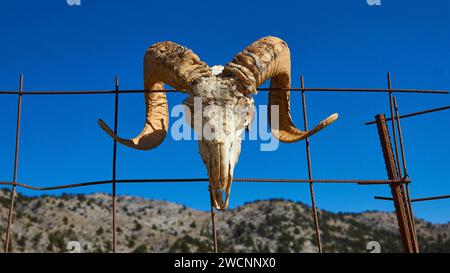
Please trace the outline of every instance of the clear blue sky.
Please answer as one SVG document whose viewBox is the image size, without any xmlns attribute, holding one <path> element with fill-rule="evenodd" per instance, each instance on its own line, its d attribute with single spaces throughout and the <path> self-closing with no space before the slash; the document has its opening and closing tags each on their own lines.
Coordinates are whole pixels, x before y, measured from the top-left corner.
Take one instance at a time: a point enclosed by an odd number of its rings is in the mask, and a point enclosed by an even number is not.
<svg viewBox="0 0 450 273">
<path fill-rule="evenodd" d="M 147 47 L 155 42 L 169 40 L 188 46 L 210 65 L 227 63 L 234 55 L 256 39 L 268 35 L 281 37 L 289 44 L 292 54 L 293 86 L 299 86 L 299 74 L 305 74 L 306 87 L 386 87 L 386 71 L 392 71 L 394 88 L 450 89 L 450 2 L 446 0 L 426 1 L 382 1 L 379 7 L 368 6 L 365 0 L 337 1 L 228 1 L 189 2 L 185 1 L 116 1 L 82 0 L 79 7 L 68 6 L 65 0 L 52 1 L 3 1 L 0 7 L 0 90 L 17 89 L 19 72 L 25 74 L 25 90 L 113 89 L 115 74 L 120 75 L 122 89 L 140 89 L 142 85 L 142 58 Z M 105 179 L 111 178 L 111 139 L 96 125 L 99 117 L 112 124 L 114 98 L 110 95 L 24 97 L 19 181 L 36 185 L 57 185 L 70 182 Z M 311 139 L 313 175 L 318 178 L 365 178 L 384 179 L 386 175 L 376 128 L 362 125 L 378 113 L 388 113 L 386 94 L 340 94 L 307 94 L 310 122 L 314 124 L 332 112 L 340 112 L 340 120 Z M 450 110 L 403 121 L 408 166 L 413 182 L 411 187 L 413 198 L 450 193 L 450 175 L 448 171 L 450 159 Z M 167 138 L 161 146 L 149 152 L 137 151 L 118 145 L 118 178 L 207 177 L 195 141 L 178 142 Z M 282 144 L 276 152 L 259 152 L 259 142 L 243 142 L 241 157 L 235 171 L 235 177 L 307 177 L 304 143 Z M 373 200 L 374 195 L 389 195 L 388 186 L 329 185 L 317 184 L 315 188 L 318 207 L 333 211 L 393 210 L 391 202 Z M 207 210 L 210 201 L 206 184 L 134 184 L 118 186 L 118 193 L 168 200 Z M 244 184 L 234 183 L 229 206 L 234 207 L 255 199 L 286 198 L 310 203 L 308 186 L 304 184 Z M 12 180 L 16 110 L 16 96 L 0 96 L 0 180 Z M 132 137 L 141 130 L 144 117 L 143 94 L 120 96 L 119 132 L 121 136 Z M 450 95 L 398 95 L 401 113 L 406 113 L 450 104 Z M 450 221 L 450 200 L 414 204 L 415 215 L 434 222 Z M 292 99 L 293 119 L 301 127 L 300 95 L 294 94 Z M 110 185 L 77 189 L 69 192 L 110 192 Z M 182 94 L 169 94 L 169 104 L 179 104 L 186 96 Z M 267 93 L 256 96 L 256 104 L 266 104 Z M 19 189 L 22 194 L 40 194 L 26 190 Z"/>
</svg>

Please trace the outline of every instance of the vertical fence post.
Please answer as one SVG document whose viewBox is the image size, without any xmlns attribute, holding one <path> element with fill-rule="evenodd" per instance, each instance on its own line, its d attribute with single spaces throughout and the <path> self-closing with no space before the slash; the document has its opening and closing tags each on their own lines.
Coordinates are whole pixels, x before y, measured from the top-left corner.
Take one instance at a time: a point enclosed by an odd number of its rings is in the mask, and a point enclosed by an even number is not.
<svg viewBox="0 0 450 273">
<path fill-rule="evenodd" d="M 394 162 L 398 164 L 397 165 L 396 172 L 397 170 L 398 175 L 401 179 L 402 175 L 402 170 L 400 166 L 399 153 L 398 148 L 398 144 L 397 140 L 395 123 L 394 114 L 394 108 L 393 95 L 391 81 L 391 75 L 389 71 L 387 74 L 387 78 L 389 93 L 389 102 L 391 117 L 391 124 L 393 136 L 395 152 Z"/>
<path fill-rule="evenodd" d="M 401 150 L 401 156 L 402 160 L 403 172 L 405 177 L 408 177 L 408 173 L 406 165 L 406 160 L 404 148 L 403 137 L 399 113 L 398 105 L 396 97 L 394 97 L 393 100 L 395 111 L 395 118 L 396 120 L 399 137 L 399 141 Z M 408 208 L 409 216 L 411 225 L 411 229 L 413 234 L 413 238 L 415 239 L 415 247 L 417 252 L 419 252 L 419 246 L 417 238 L 416 230 L 416 226 L 412 208 L 409 186 L 407 182 L 405 186 L 406 188 L 406 200 Z"/>
<path fill-rule="evenodd" d="M 113 234 L 112 243 L 112 252 L 115 253 L 116 251 L 116 240 L 117 242 L 116 233 L 116 169 L 117 163 L 116 165 L 117 157 L 117 142 L 114 138 L 113 144 L 113 148 L 112 171 L 112 236 Z M 115 81 L 115 100 L 114 123 L 114 134 L 117 135 L 118 127 L 118 114 L 119 92 L 118 94 L 119 88 L 119 78 L 120 77 L 116 76 Z"/>
<path fill-rule="evenodd" d="M 399 228 L 405 252 L 412 253 L 416 252 L 414 235 L 412 233 L 410 229 L 408 212 L 405 203 L 405 196 L 402 184 L 400 183 L 391 183 L 390 185 L 396 213 Z M 389 180 L 400 180 L 396 169 L 396 164 L 393 151 L 385 116 L 381 114 L 375 116 L 379 136 L 387 172 Z"/>
<path fill-rule="evenodd" d="M 399 179 L 403 178 L 402 170 L 400 162 L 398 143 L 397 136 L 397 131 L 395 122 L 396 118 L 396 112 L 394 108 L 395 100 L 393 95 L 392 86 L 391 74 L 389 71 L 387 74 L 387 81 L 389 93 L 389 102 L 391 118 L 391 124 L 393 136 L 394 147 L 395 149 L 394 164 L 397 163 L 396 171 Z M 403 195 L 404 206 L 406 211 L 407 217 L 407 224 L 409 228 L 409 232 L 412 232 L 411 236 L 413 247 L 417 251 L 418 249 L 417 244 L 417 240 L 414 234 L 415 234 L 413 221 L 414 221 L 411 209 L 411 206 L 409 206 L 409 199 L 407 195 L 407 192 L 403 183 L 399 186 L 401 187 L 401 192 Z M 409 191 L 409 186 L 407 186 L 407 187 Z M 397 121 L 397 125 L 399 124 Z M 405 166 L 402 167 L 405 168 Z"/>
<path fill-rule="evenodd" d="M 213 202 L 213 194 L 211 190 L 211 187 L 209 187 L 210 197 L 210 205 L 211 223 L 211 233 L 213 245 L 213 251 L 214 253 L 218 253 L 218 243 L 216 227 L 216 222 L 214 209 Z"/>
<path fill-rule="evenodd" d="M 10 198 L 10 204 L 8 213 L 8 217 L 5 235 L 4 246 L 4 253 L 7 253 L 9 249 L 10 239 L 11 235 L 10 235 L 12 223 L 13 212 L 15 200 L 18 169 L 19 152 L 20 138 L 20 128 L 21 120 L 22 102 L 23 80 L 23 74 L 20 75 L 19 87 L 17 113 L 16 129 L 15 148 L 15 159 L 14 163 L 13 182 Z"/>
<path fill-rule="evenodd" d="M 320 229 L 316 205 L 314 190 L 313 186 L 313 182 L 309 182 L 309 184 L 312 206 L 312 211 L 316 234 L 317 245 L 319 253 L 323 253 L 322 244 L 321 240 Z M 301 79 L 302 99 L 303 118 L 304 122 L 304 130 L 308 132 L 308 124 L 306 106 L 305 88 L 304 83 L 304 78 L 301 74 L 300 81 Z M 305 142 L 307 159 L 308 175 L 308 179 L 312 181 L 312 168 L 311 163 L 310 146 L 309 139 L 310 138 L 306 137 Z"/>
</svg>

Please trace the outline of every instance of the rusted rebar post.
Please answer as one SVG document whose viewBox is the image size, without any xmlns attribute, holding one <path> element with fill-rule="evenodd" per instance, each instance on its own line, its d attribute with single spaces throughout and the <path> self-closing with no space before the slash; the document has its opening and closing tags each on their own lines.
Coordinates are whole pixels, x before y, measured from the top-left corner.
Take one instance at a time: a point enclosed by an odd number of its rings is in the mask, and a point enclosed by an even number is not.
<svg viewBox="0 0 450 273">
<path fill-rule="evenodd" d="M 403 138 L 401 126 L 400 118 L 397 100 L 395 96 L 393 99 L 395 114 L 395 118 L 399 135 L 400 150 L 401 154 L 402 164 L 404 176 L 407 177 L 408 175 L 406 164 L 406 160 L 404 148 Z"/>
<path fill-rule="evenodd" d="M 405 252 L 412 253 L 416 253 L 417 249 L 415 246 L 415 239 L 410 227 L 407 206 L 405 202 L 405 197 L 402 185 L 402 183 L 391 183 L 390 186 L 399 228 Z M 396 169 L 396 164 L 389 134 L 388 128 L 384 114 L 375 115 L 375 119 L 377 122 L 377 127 L 385 163 L 387 172 L 389 179 L 395 180 L 399 179 L 398 173 Z"/>
<path fill-rule="evenodd" d="M 7 224 L 5 233 L 4 248 L 4 253 L 8 253 L 10 241 L 10 235 L 12 223 L 13 211 L 14 207 L 17 183 L 18 168 L 19 156 L 20 134 L 21 117 L 22 105 L 23 78 L 23 74 L 21 73 L 19 83 L 19 88 L 17 108 L 16 132 L 15 141 L 15 155 L 13 177 L 13 183 L 10 196 L 10 207 L 9 205 Z"/>
<path fill-rule="evenodd" d="M 117 240 L 116 235 L 116 178 L 117 156 L 117 142 L 114 138 L 113 144 L 113 148 L 112 171 L 112 236 L 113 234 L 112 243 L 112 252 L 115 253 L 116 251 L 116 244 Z M 118 94 L 119 88 L 119 78 L 120 77 L 116 76 L 115 81 L 115 101 L 114 124 L 114 134 L 117 135 L 118 127 L 118 118 L 119 92 Z"/>
<path fill-rule="evenodd" d="M 393 136 L 395 152 L 395 156 L 394 159 L 397 165 L 397 172 L 400 179 L 403 175 L 402 176 L 402 171 L 400 166 L 400 162 L 398 149 L 398 145 L 397 140 L 395 123 L 394 119 L 391 119 L 391 123 Z M 387 74 L 387 78 L 389 94 L 389 98 L 390 112 L 392 117 L 394 117 L 394 110 L 393 95 L 391 81 L 391 75 L 389 71 Z"/>
<path fill-rule="evenodd" d="M 214 209 L 213 200 L 211 189 L 209 186 L 210 198 L 210 205 L 211 223 L 211 233 L 212 239 L 213 251 L 214 253 L 218 253 L 218 244 L 216 226 L 216 222 Z"/>
<path fill-rule="evenodd" d="M 316 203 L 314 191 L 313 182 L 309 182 L 310 193 L 312 205 L 312 211 L 316 234 L 317 245 L 319 253 L 323 253 L 322 244 L 321 240 L 320 229 L 317 211 L 316 207 Z M 301 74 L 300 81 L 301 79 L 302 97 L 302 107 L 303 111 L 304 129 L 306 131 L 308 131 L 308 125 L 306 105 L 306 100 L 304 88 L 305 88 L 304 83 L 304 78 Z M 305 141 L 307 161 L 308 174 L 308 178 L 312 181 L 312 169 L 310 151 L 310 146 L 309 139 L 310 138 L 306 137 Z"/>
<path fill-rule="evenodd" d="M 393 104 L 394 102 L 395 118 L 396 120 L 399 137 L 400 148 L 402 161 L 403 171 L 405 177 L 408 177 L 408 173 L 406 165 L 406 160 L 404 148 L 403 136 L 402 132 L 399 112 L 398 105 L 396 97 L 394 97 Z M 408 207 L 409 217 L 410 217 L 411 229 L 413 233 L 413 238 L 415 239 L 415 243 L 416 251 L 419 252 L 419 246 L 417 238 L 416 228 L 415 221 L 412 208 L 410 193 L 409 187 L 409 183 L 406 183 L 405 188 L 406 186 L 406 199 Z"/>
<path fill-rule="evenodd" d="M 394 109 L 394 98 L 392 90 L 391 74 L 388 71 L 387 76 L 388 90 L 390 90 L 389 94 L 389 98 L 390 112 L 392 118 L 391 121 L 395 153 L 394 161 L 396 162 L 397 166 L 396 170 L 398 174 L 398 178 L 400 179 L 403 177 L 402 170 L 400 163 L 400 159 L 399 152 L 397 136 L 397 129 L 395 125 L 395 121 L 397 118 L 398 111 L 397 114 Z M 408 195 L 405 189 L 404 183 L 401 183 L 401 192 L 405 198 L 403 198 L 405 205 L 407 215 L 408 219 L 407 223 L 409 226 L 409 230 L 412 234 L 412 238 L 414 239 L 413 243 L 413 247 L 417 250 L 417 245 L 416 247 L 417 240 L 414 234 L 415 234 L 413 224 L 413 219 L 412 213 L 410 209 L 411 207 L 408 201 Z"/>
</svg>

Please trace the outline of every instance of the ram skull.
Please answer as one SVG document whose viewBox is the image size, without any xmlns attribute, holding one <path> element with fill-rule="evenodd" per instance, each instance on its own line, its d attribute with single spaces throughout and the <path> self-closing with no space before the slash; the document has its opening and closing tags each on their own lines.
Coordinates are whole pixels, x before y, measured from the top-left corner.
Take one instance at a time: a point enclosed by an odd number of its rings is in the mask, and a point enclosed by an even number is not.
<svg viewBox="0 0 450 273">
<path fill-rule="evenodd" d="M 144 88 L 152 92 L 145 93 L 146 117 L 144 128 L 139 135 L 131 139 L 120 138 L 100 119 L 99 124 L 108 134 L 121 144 L 140 150 L 150 150 L 161 144 L 168 130 L 168 106 L 163 83 L 190 94 L 184 103 L 191 111 L 189 123 L 196 133 L 201 136 L 199 140 L 199 151 L 208 171 L 211 196 L 215 209 L 225 209 L 228 205 L 233 173 L 240 153 L 242 132 L 253 121 L 254 103 L 252 96 L 257 94 L 257 87 L 269 79 L 271 91 L 269 93 L 269 118 L 272 134 L 282 142 L 296 142 L 314 134 L 336 120 L 338 115 L 334 113 L 310 131 L 301 131 L 294 126 L 290 113 L 289 89 L 291 85 L 291 69 L 289 48 L 283 40 L 275 37 L 265 37 L 255 42 L 238 54 L 224 67 L 215 66 L 210 68 L 207 64 L 201 61 L 197 55 L 187 48 L 171 42 L 160 42 L 149 47 L 144 58 Z M 274 112 L 279 115 L 272 117 Z M 271 107 L 278 111 L 271 111 Z"/>
</svg>

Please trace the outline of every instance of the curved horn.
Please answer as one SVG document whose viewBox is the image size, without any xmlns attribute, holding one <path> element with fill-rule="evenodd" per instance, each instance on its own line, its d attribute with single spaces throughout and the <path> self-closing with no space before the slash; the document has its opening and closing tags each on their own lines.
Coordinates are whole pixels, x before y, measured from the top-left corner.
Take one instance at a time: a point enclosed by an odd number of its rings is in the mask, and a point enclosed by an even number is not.
<svg viewBox="0 0 450 273">
<path fill-rule="evenodd" d="M 274 37 L 265 37 L 253 43 L 233 58 L 233 60 L 225 66 L 223 73 L 226 75 L 231 75 L 237 78 L 240 85 L 240 91 L 244 94 L 257 94 L 256 88 L 270 78 L 270 88 L 283 89 L 291 89 L 291 73 L 290 52 L 286 43 L 281 39 Z M 271 119 L 271 106 L 279 105 L 279 124 L 278 128 L 271 128 L 273 135 L 283 142 L 296 142 L 314 134 L 333 122 L 338 118 L 338 114 L 334 114 L 330 116 L 310 131 L 306 132 L 297 129 L 293 123 L 290 113 L 290 94 L 289 90 L 284 91 L 272 90 L 269 93 L 269 124 Z"/>
<path fill-rule="evenodd" d="M 163 83 L 171 86 L 178 90 L 189 92 L 192 85 L 198 81 L 203 77 L 211 75 L 210 69 L 205 63 L 201 61 L 197 55 L 187 48 L 171 42 L 161 42 L 155 44 L 148 48 L 144 58 L 144 89 L 152 91 L 164 90 Z M 135 149 L 144 150 L 148 150 L 156 147 L 161 144 L 165 137 L 168 127 L 168 108 L 165 92 L 145 92 L 146 116 L 145 126 L 139 135 L 131 139 L 123 139 L 114 134 L 112 130 L 99 118 L 99 125 L 104 131 L 118 142 Z"/>
</svg>

